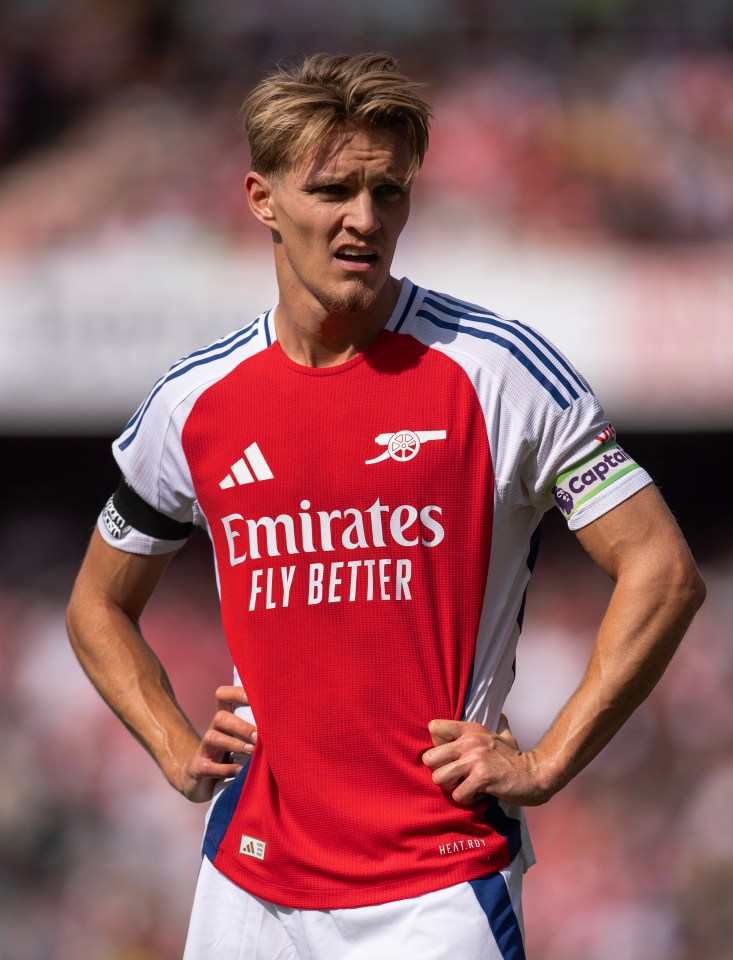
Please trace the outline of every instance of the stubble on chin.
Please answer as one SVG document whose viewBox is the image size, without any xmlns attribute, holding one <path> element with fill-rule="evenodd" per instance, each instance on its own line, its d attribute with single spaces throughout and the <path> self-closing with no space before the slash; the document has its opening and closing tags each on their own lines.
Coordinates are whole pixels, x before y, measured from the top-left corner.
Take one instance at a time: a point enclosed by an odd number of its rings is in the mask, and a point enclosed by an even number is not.
<svg viewBox="0 0 733 960">
<path fill-rule="evenodd" d="M 360 312 L 370 309 L 375 303 L 377 299 L 377 293 L 359 281 L 348 290 L 337 293 L 323 290 L 318 298 L 321 304 L 330 314 Z"/>
</svg>

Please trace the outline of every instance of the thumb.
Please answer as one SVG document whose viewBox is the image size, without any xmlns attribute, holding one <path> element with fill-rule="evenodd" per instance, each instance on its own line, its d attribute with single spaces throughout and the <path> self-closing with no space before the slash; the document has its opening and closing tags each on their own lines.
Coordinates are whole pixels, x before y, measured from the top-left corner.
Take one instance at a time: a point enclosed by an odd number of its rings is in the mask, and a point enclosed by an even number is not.
<svg viewBox="0 0 733 960">
<path fill-rule="evenodd" d="M 432 738 L 433 746 L 436 747 L 455 740 L 460 736 L 462 731 L 460 722 L 448 719 L 436 719 L 429 722 L 428 729 Z"/>
<path fill-rule="evenodd" d="M 498 736 L 510 744 L 514 749 L 518 749 L 518 744 L 511 731 L 507 718 L 504 714 L 501 714 L 497 727 L 497 731 Z"/>
</svg>

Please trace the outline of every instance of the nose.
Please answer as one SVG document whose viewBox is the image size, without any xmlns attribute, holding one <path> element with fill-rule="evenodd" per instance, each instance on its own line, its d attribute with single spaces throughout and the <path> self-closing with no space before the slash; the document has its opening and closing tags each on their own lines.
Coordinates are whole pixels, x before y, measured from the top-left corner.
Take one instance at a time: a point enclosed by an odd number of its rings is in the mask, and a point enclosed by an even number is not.
<svg viewBox="0 0 733 960">
<path fill-rule="evenodd" d="M 344 217 L 343 224 L 346 229 L 350 229 L 364 236 L 371 234 L 377 231 L 381 226 L 374 197 L 368 190 L 363 190 L 354 195 L 349 203 Z"/>
</svg>

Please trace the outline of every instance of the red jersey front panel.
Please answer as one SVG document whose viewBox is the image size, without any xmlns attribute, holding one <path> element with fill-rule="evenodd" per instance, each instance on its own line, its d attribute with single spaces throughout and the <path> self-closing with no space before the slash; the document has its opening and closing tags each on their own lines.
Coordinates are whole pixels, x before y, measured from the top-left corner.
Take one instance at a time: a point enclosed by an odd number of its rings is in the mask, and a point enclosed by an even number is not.
<svg viewBox="0 0 733 960">
<path fill-rule="evenodd" d="M 264 899 L 296 907 L 337 908 L 406 897 L 501 869 L 509 860 L 506 839 L 487 824 L 485 806 L 460 808 L 435 784 L 420 758 L 431 742 L 427 727 L 431 718 L 460 718 L 469 687 L 477 630 L 484 601 L 492 527 L 493 475 L 484 415 L 467 374 L 452 359 L 409 336 L 384 331 L 365 354 L 334 368 L 314 369 L 293 364 L 276 344 L 252 356 L 201 394 L 187 419 L 182 439 L 197 497 L 214 543 L 226 640 L 258 721 L 258 743 L 243 786 L 220 800 L 214 864 L 233 880 Z"/>
</svg>

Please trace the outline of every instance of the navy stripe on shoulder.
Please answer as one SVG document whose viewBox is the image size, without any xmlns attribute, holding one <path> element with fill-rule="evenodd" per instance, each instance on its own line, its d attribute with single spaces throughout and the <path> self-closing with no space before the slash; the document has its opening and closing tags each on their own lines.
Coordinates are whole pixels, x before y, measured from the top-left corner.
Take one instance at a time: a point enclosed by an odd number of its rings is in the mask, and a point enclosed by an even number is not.
<svg viewBox="0 0 733 960">
<path fill-rule="evenodd" d="M 145 415 L 152 401 L 155 397 L 166 384 L 180 377 L 197 367 L 228 356 L 253 339 L 258 334 L 257 321 L 232 337 L 211 347 L 195 353 L 181 361 L 179 366 L 174 365 L 168 373 L 158 381 L 123 432 L 122 436 L 134 426 L 131 433 L 125 439 L 120 441 L 119 446 L 121 450 L 125 450 L 133 441 L 137 435 Z M 221 346 L 229 345 L 227 349 L 221 350 Z M 199 358 L 189 362 L 194 357 Z"/>
<path fill-rule="evenodd" d="M 190 354 L 173 364 L 168 372 L 162 379 L 166 379 L 167 376 L 181 365 L 198 357 L 203 357 L 231 344 L 238 339 L 247 335 L 257 327 L 261 318 L 259 318 L 247 326 L 235 331 L 230 335 L 204 347 Z"/>
<path fill-rule="evenodd" d="M 448 303 L 460 308 L 464 311 L 477 312 L 493 317 L 497 319 L 502 319 L 500 315 L 485 308 L 467 301 L 462 301 L 447 294 L 429 289 L 428 293 L 432 296 L 436 297 Z"/>
<path fill-rule="evenodd" d="M 239 338 L 246 335 L 256 327 L 259 322 L 259 318 L 245 328 L 235 331 L 227 337 L 206 346 L 173 363 L 169 369 L 156 382 L 146 398 L 125 426 L 123 433 L 132 427 L 143 413 L 148 400 L 167 380 L 172 379 L 172 375 L 182 366 L 195 358 L 207 355 L 227 346 Z"/>
<path fill-rule="evenodd" d="M 414 283 L 406 304 L 399 319 L 395 325 L 394 330 L 395 334 L 399 331 L 408 316 L 418 291 L 418 288 Z"/>
<path fill-rule="evenodd" d="M 272 345 L 273 339 L 270 330 L 270 325 L 272 314 L 272 309 L 265 314 L 263 321 L 263 326 L 265 334 L 266 342 L 268 348 Z"/>
<path fill-rule="evenodd" d="M 585 393 L 589 392 L 588 386 L 553 345 L 532 328 L 517 321 L 505 318 L 493 312 L 448 298 L 430 291 L 432 299 L 426 298 L 425 302 L 448 314 L 465 320 L 483 323 L 510 333 L 523 343 L 540 362 L 559 380 L 574 400 L 578 398 L 576 388 Z M 457 310 L 450 307 L 441 300 L 454 304 Z"/>
<path fill-rule="evenodd" d="M 528 332 L 543 345 L 545 349 L 549 352 L 574 380 L 582 392 L 589 393 L 591 392 L 589 385 L 582 376 L 562 355 L 554 346 L 554 345 L 535 329 L 517 320 L 513 320 L 512 323 Z"/>
<path fill-rule="evenodd" d="M 509 351 L 544 388 L 553 398 L 561 409 L 567 409 L 571 403 L 565 398 L 557 387 L 532 361 L 517 344 L 489 330 L 480 329 L 464 324 L 449 320 L 445 320 L 426 310 L 420 309 L 416 314 L 441 328 L 464 333 L 479 339 L 488 340 Z"/>
</svg>

